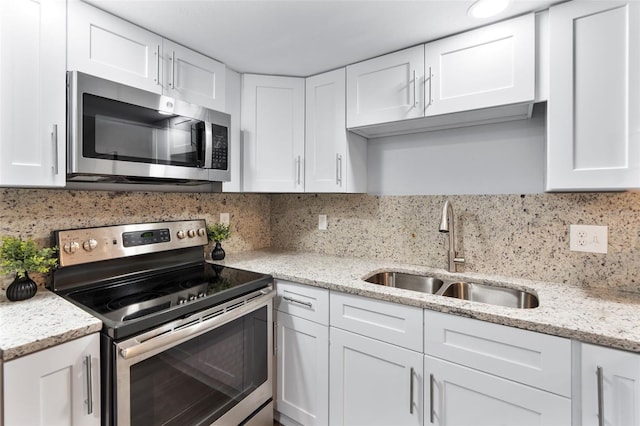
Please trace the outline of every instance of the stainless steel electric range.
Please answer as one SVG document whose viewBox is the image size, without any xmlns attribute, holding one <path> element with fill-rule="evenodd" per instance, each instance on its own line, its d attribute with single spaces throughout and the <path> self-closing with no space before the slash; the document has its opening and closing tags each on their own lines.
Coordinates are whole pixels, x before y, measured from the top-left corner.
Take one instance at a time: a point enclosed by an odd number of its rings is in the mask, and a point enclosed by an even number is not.
<svg viewBox="0 0 640 426">
<path fill-rule="evenodd" d="M 272 276 L 211 264 L 205 261 L 203 246 L 208 244 L 204 219 L 123 225 L 54 231 L 54 239 L 59 248 L 60 267 L 54 273 L 51 290 L 102 320 L 101 343 L 101 404 L 103 425 L 273 425 L 272 382 L 273 331 L 272 324 L 273 280 Z"/>
</svg>

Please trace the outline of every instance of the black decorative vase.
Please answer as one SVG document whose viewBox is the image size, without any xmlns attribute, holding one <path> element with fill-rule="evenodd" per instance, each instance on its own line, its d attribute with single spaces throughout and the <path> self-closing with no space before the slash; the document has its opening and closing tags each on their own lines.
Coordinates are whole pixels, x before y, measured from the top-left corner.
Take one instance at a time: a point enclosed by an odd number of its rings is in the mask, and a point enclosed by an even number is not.
<svg viewBox="0 0 640 426">
<path fill-rule="evenodd" d="M 221 243 L 216 241 L 215 246 L 211 252 L 211 259 L 214 260 L 223 260 L 225 257 L 225 252 L 223 248 L 221 247 Z"/>
<path fill-rule="evenodd" d="M 7 287 L 6 292 L 6 296 L 8 300 L 13 301 L 17 301 L 29 299 L 35 295 L 37 291 L 37 285 L 25 272 L 25 276 L 21 278 L 17 275 L 13 282 Z"/>
</svg>

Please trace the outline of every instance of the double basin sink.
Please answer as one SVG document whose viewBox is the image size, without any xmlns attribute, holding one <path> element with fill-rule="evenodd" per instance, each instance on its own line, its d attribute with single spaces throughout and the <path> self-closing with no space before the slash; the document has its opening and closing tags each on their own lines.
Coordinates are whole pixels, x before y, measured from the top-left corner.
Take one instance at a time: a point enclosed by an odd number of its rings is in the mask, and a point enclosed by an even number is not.
<svg viewBox="0 0 640 426">
<path fill-rule="evenodd" d="M 377 273 L 364 280 L 376 284 L 424 293 L 501 306 L 506 307 L 526 309 L 539 307 L 539 301 L 536 295 L 524 290 L 502 287 L 489 284 L 483 284 L 458 281 L 449 281 L 433 276 L 425 276 L 407 273 L 389 271 Z"/>
</svg>

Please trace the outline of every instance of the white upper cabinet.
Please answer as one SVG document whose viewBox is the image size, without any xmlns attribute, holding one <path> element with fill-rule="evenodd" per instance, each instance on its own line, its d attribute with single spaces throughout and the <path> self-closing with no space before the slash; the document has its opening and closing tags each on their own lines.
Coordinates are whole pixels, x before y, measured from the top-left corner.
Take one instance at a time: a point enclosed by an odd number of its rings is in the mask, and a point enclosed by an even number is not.
<svg viewBox="0 0 640 426">
<path fill-rule="evenodd" d="M 414 47 L 351 65 L 347 67 L 347 124 L 348 128 L 422 117 L 424 106 L 424 48 L 422 44 Z"/>
<path fill-rule="evenodd" d="M 134 25 L 126 21 L 77 0 L 70 0 L 68 7 L 68 69 L 80 71 L 106 79 L 160 94 L 162 93 L 162 74 L 161 59 L 162 37 Z"/>
<path fill-rule="evenodd" d="M 529 118 L 536 98 L 536 19 L 534 13 L 523 16 L 355 64 L 347 67 L 347 127 L 352 131 L 366 137 L 379 137 Z"/>
<path fill-rule="evenodd" d="M 243 191 L 248 192 L 302 192 L 304 188 L 304 130 L 305 80 L 300 78 L 244 74 L 243 79 L 243 89 L 241 124 L 243 143 Z"/>
<path fill-rule="evenodd" d="M 608 425 L 640 425 L 640 354 L 582 343 L 581 348 L 581 421 L 574 423 L 587 426 Z"/>
<path fill-rule="evenodd" d="M 427 97 L 425 115 L 430 116 L 462 111 L 533 101 L 535 96 L 535 17 L 533 13 L 524 16 L 433 42 L 425 45 L 425 70 L 426 74 L 425 89 Z"/>
<path fill-rule="evenodd" d="M 124 20 L 76 0 L 70 0 L 68 10 L 69 21 L 68 30 L 68 69 L 80 71 L 113 81 L 221 111 L 225 111 L 225 66 L 221 63 L 175 43 Z"/>
<path fill-rule="evenodd" d="M 0 1 L 0 186 L 61 187 L 65 185 L 65 159 L 66 123 L 65 119 L 66 91 L 65 43 L 66 5 L 65 0 L 42 0 L 38 1 Z"/>
<path fill-rule="evenodd" d="M 640 4 L 635 2 L 601 1 L 573 1 L 550 8 L 550 71 L 547 131 L 547 156 L 546 187 L 547 191 L 594 190 L 617 190 L 640 187 Z"/>
<path fill-rule="evenodd" d="M 225 111 L 225 65 L 168 40 L 163 40 L 164 86 L 166 95 L 216 110 Z"/>
<path fill-rule="evenodd" d="M 345 120 L 345 68 L 310 77 L 306 79 L 305 140 L 305 192 L 366 192 L 366 157 L 367 153 L 366 140 L 359 136 L 347 132 Z"/>
</svg>

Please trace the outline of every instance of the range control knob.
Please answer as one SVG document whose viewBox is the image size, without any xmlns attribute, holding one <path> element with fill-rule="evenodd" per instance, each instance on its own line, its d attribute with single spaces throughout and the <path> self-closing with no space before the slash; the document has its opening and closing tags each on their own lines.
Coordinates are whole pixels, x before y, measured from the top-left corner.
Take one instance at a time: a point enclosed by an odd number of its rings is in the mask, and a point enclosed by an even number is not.
<svg viewBox="0 0 640 426">
<path fill-rule="evenodd" d="M 204 228 L 199 228 L 197 231 L 198 236 L 205 236 L 206 234 L 206 229 Z"/>
<path fill-rule="evenodd" d="M 92 238 L 83 242 L 83 249 L 86 251 L 90 252 L 94 250 L 96 248 L 98 244 L 96 240 Z"/>
<path fill-rule="evenodd" d="M 75 241 L 73 241 L 64 244 L 63 248 L 66 253 L 71 254 L 75 253 L 79 248 L 79 243 Z"/>
<path fill-rule="evenodd" d="M 196 233 L 196 231 L 192 229 L 191 229 L 187 231 L 187 234 L 189 238 L 191 238 L 195 237 Z"/>
<path fill-rule="evenodd" d="M 177 304 L 180 305 L 181 305 L 187 302 L 186 298 L 182 297 L 179 297 L 177 300 Z"/>
<path fill-rule="evenodd" d="M 179 230 L 177 233 L 177 237 L 180 239 L 184 239 L 186 236 L 184 231 L 183 230 Z"/>
<path fill-rule="evenodd" d="M 194 294 L 189 294 L 188 299 L 188 301 L 192 301 L 196 300 L 197 296 Z"/>
</svg>

